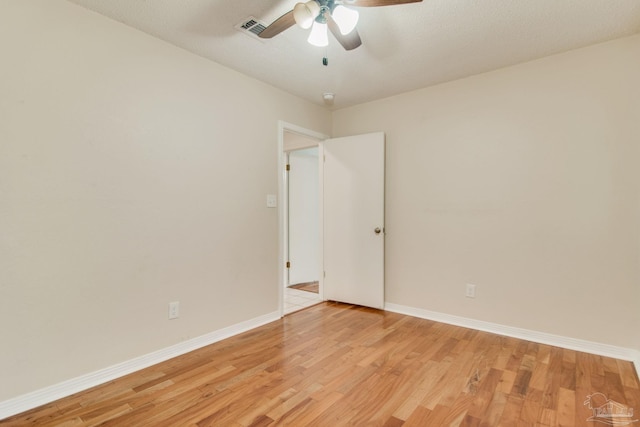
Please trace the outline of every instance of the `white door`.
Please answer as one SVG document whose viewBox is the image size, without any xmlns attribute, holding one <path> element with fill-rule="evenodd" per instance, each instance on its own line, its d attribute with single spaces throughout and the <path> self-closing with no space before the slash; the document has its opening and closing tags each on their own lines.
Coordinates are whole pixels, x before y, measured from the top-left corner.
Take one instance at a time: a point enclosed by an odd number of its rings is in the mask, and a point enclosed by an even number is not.
<svg viewBox="0 0 640 427">
<path fill-rule="evenodd" d="M 289 241 L 289 285 L 319 281 L 319 214 L 319 197 L 318 193 L 319 183 L 318 156 L 318 147 L 304 149 L 289 152 L 289 172 L 288 179 L 289 191 L 288 195 Z"/>
<path fill-rule="evenodd" d="M 324 160 L 322 172 L 323 235 L 324 295 L 326 299 L 382 309 L 384 304 L 384 175 L 385 141 L 384 133 L 368 134 L 327 140 L 320 144 Z"/>
</svg>

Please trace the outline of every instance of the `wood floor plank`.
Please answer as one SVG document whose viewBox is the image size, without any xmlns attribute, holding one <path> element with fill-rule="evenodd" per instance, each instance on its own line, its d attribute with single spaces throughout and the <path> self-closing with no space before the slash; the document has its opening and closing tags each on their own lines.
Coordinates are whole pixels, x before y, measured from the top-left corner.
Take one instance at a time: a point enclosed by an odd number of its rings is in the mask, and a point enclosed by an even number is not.
<svg viewBox="0 0 640 427">
<path fill-rule="evenodd" d="M 430 410 L 422 406 L 417 406 L 411 415 L 405 422 L 402 427 L 411 427 L 415 426 L 417 427 L 429 425 L 427 423 L 428 418 L 432 414 Z"/>
<path fill-rule="evenodd" d="M 560 388 L 558 399 L 558 407 L 557 418 L 558 426 L 562 427 L 575 426 L 576 424 L 576 418 L 575 391 L 562 388 Z"/>
<path fill-rule="evenodd" d="M 529 423 L 535 424 L 540 418 L 542 407 L 541 403 L 543 392 L 539 390 L 534 389 L 530 389 L 529 395 L 527 397 L 524 401 L 521 411 L 520 416 L 520 420 Z"/>
<path fill-rule="evenodd" d="M 439 382 L 449 368 L 450 363 L 440 363 L 433 361 L 427 361 L 424 365 L 420 372 L 420 381 L 413 390 L 408 393 L 403 403 L 393 414 L 394 417 L 406 421 L 413 412 L 427 396 L 432 388 Z"/>
<path fill-rule="evenodd" d="M 547 372 L 549 365 L 543 361 L 537 359 L 533 368 L 529 385 L 530 388 L 540 390 L 544 390 L 545 385 L 547 376 Z M 548 356 L 544 359 L 548 361 Z M 546 348 L 547 346 L 542 347 Z"/>
<path fill-rule="evenodd" d="M 525 341 L 383 311 L 337 303 L 322 303 L 263 326 L 94 388 L 1 421 L 0 426 L 118 426 L 189 427 L 222 426 L 236 427 L 281 425 L 304 426 L 327 426 L 362 425 L 395 427 L 402 426 L 565 426 L 584 425 L 592 410 L 583 404 L 590 394 L 598 392 L 622 405 L 640 411 L 640 384 L 632 363 Z"/>
<path fill-rule="evenodd" d="M 493 395 L 488 407 L 484 412 L 482 417 L 480 421 L 480 426 L 492 427 L 497 425 L 501 417 L 507 402 L 507 398 L 505 394 L 500 392 L 496 391 Z"/>
<path fill-rule="evenodd" d="M 517 395 L 508 395 L 507 400 L 500 419 L 499 426 L 514 426 L 518 423 L 524 402 L 523 398 Z"/>
<path fill-rule="evenodd" d="M 312 403 L 308 410 L 301 413 L 296 417 L 291 419 L 291 424 L 294 425 L 307 426 L 312 424 L 317 419 L 334 405 L 338 401 L 345 397 L 340 393 L 336 392 L 332 392 L 320 400 L 311 399 Z"/>
<path fill-rule="evenodd" d="M 403 426 L 404 423 L 405 422 L 394 417 L 390 417 L 383 425 L 383 427 L 399 427 Z"/>
<path fill-rule="evenodd" d="M 618 366 L 620 377 L 625 387 L 628 387 L 634 389 L 640 389 L 640 382 L 638 376 L 636 372 L 633 368 L 633 364 L 619 360 L 616 361 Z"/>
<path fill-rule="evenodd" d="M 556 411 L 550 409 L 544 408 L 543 407 L 539 418 L 539 424 L 543 425 L 544 426 L 553 426 L 557 425 L 556 418 Z"/>
<path fill-rule="evenodd" d="M 298 406 L 303 402 L 309 400 L 311 395 L 318 390 L 321 386 L 316 386 L 308 387 L 299 391 L 292 388 L 293 393 L 286 398 L 283 398 L 282 403 L 268 412 L 266 415 L 275 420 L 279 420 L 286 416 L 286 414 L 290 414 L 292 410 Z"/>
<path fill-rule="evenodd" d="M 425 364 L 416 360 L 409 359 L 407 364 L 389 373 L 395 380 L 388 390 L 387 396 L 382 402 L 378 402 L 370 411 L 369 415 L 369 419 L 374 421 L 383 420 L 389 417 L 389 414 L 393 414 L 408 400 L 407 396 L 411 395 L 412 391 L 416 389 L 422 377 L 422 373 L 425 369 Z M 359 412 L 363 412 L 362 418 L 366 418 L 367 413 L 363 409 Z M 413 407 L 417 406 L 417 400 Z"/>
</svg>

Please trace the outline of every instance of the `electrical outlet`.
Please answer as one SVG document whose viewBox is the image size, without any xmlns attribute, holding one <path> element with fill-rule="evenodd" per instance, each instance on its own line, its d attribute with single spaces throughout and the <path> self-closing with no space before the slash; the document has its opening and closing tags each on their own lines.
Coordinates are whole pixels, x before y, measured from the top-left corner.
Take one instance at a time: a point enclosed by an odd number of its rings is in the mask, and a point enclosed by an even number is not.
<svg viewBox="0 0 640 427">
<path fill-rule="evenodd" d="M 466 287 L 466 292 L 465 296 L 469 298 L 475 298 L 476 294 L 476 285 L 472 284 L 467 284 Z"/>
<path fill-rule="evenodd" d="M 175 319 L 179 317 L 179 301 L 169 302 L 168 318 L 171 319 Z"/>
</svg>

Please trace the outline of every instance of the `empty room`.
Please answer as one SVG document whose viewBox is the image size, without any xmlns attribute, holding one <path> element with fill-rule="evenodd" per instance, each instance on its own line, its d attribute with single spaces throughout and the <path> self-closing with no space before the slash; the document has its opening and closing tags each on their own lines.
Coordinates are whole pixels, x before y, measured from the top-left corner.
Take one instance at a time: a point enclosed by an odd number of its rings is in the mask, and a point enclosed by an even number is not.
<svg viewBox="0 0 640 427">
<path fill-rule="evenodd" d="M 559 426 L 640 425 L 640 2 L 636 0 L 309 0 L 189 0 L 0 0 L 0 426 L 344 426 Z"/>
</svg>

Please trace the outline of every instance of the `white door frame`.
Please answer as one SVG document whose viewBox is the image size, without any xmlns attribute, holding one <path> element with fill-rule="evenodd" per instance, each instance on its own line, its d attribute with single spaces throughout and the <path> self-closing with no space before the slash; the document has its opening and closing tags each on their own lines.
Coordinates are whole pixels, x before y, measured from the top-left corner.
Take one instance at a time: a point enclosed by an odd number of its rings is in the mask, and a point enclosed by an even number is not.
<svg viewBox="0 0 640 427">
<path fill-rule="evenodd" d="M 329 138 L 330 136 L 314 131 L 280 120 L 278 124 L 278 200 L 281 200 L 278 204 L 278 307 L 281 318 L 284 314 L 284 292 L 287 278 L 285 265 L 288 252 L 288 237 L 287 233 L 288 215 L 287 209 L 288 205 L 287 176 L 285 168 L 284 136 L 285 132 L 290 132 L 295 133 L 321 141 Z M 322 216 L 322 204 L 320 204 L 319 220 L 320 224 L 319 231 L 319 244 L 321 248 L 323 247 Z M 323 293 L 323 276 L 321 267 L 319 281 L 319 295 L 321 300 L 324 300 Z M 319 266 L 323 265 L 322 255 L 324 251 L 320 250 Z M 320 201 L 322 200 L 322 192 L 320 189 L 319 193 Z M 320 182 L 322 182 L 322 176 L 320 176 Z M 322 171 L 320 167 L 320 175 Z"/>
</svg>

